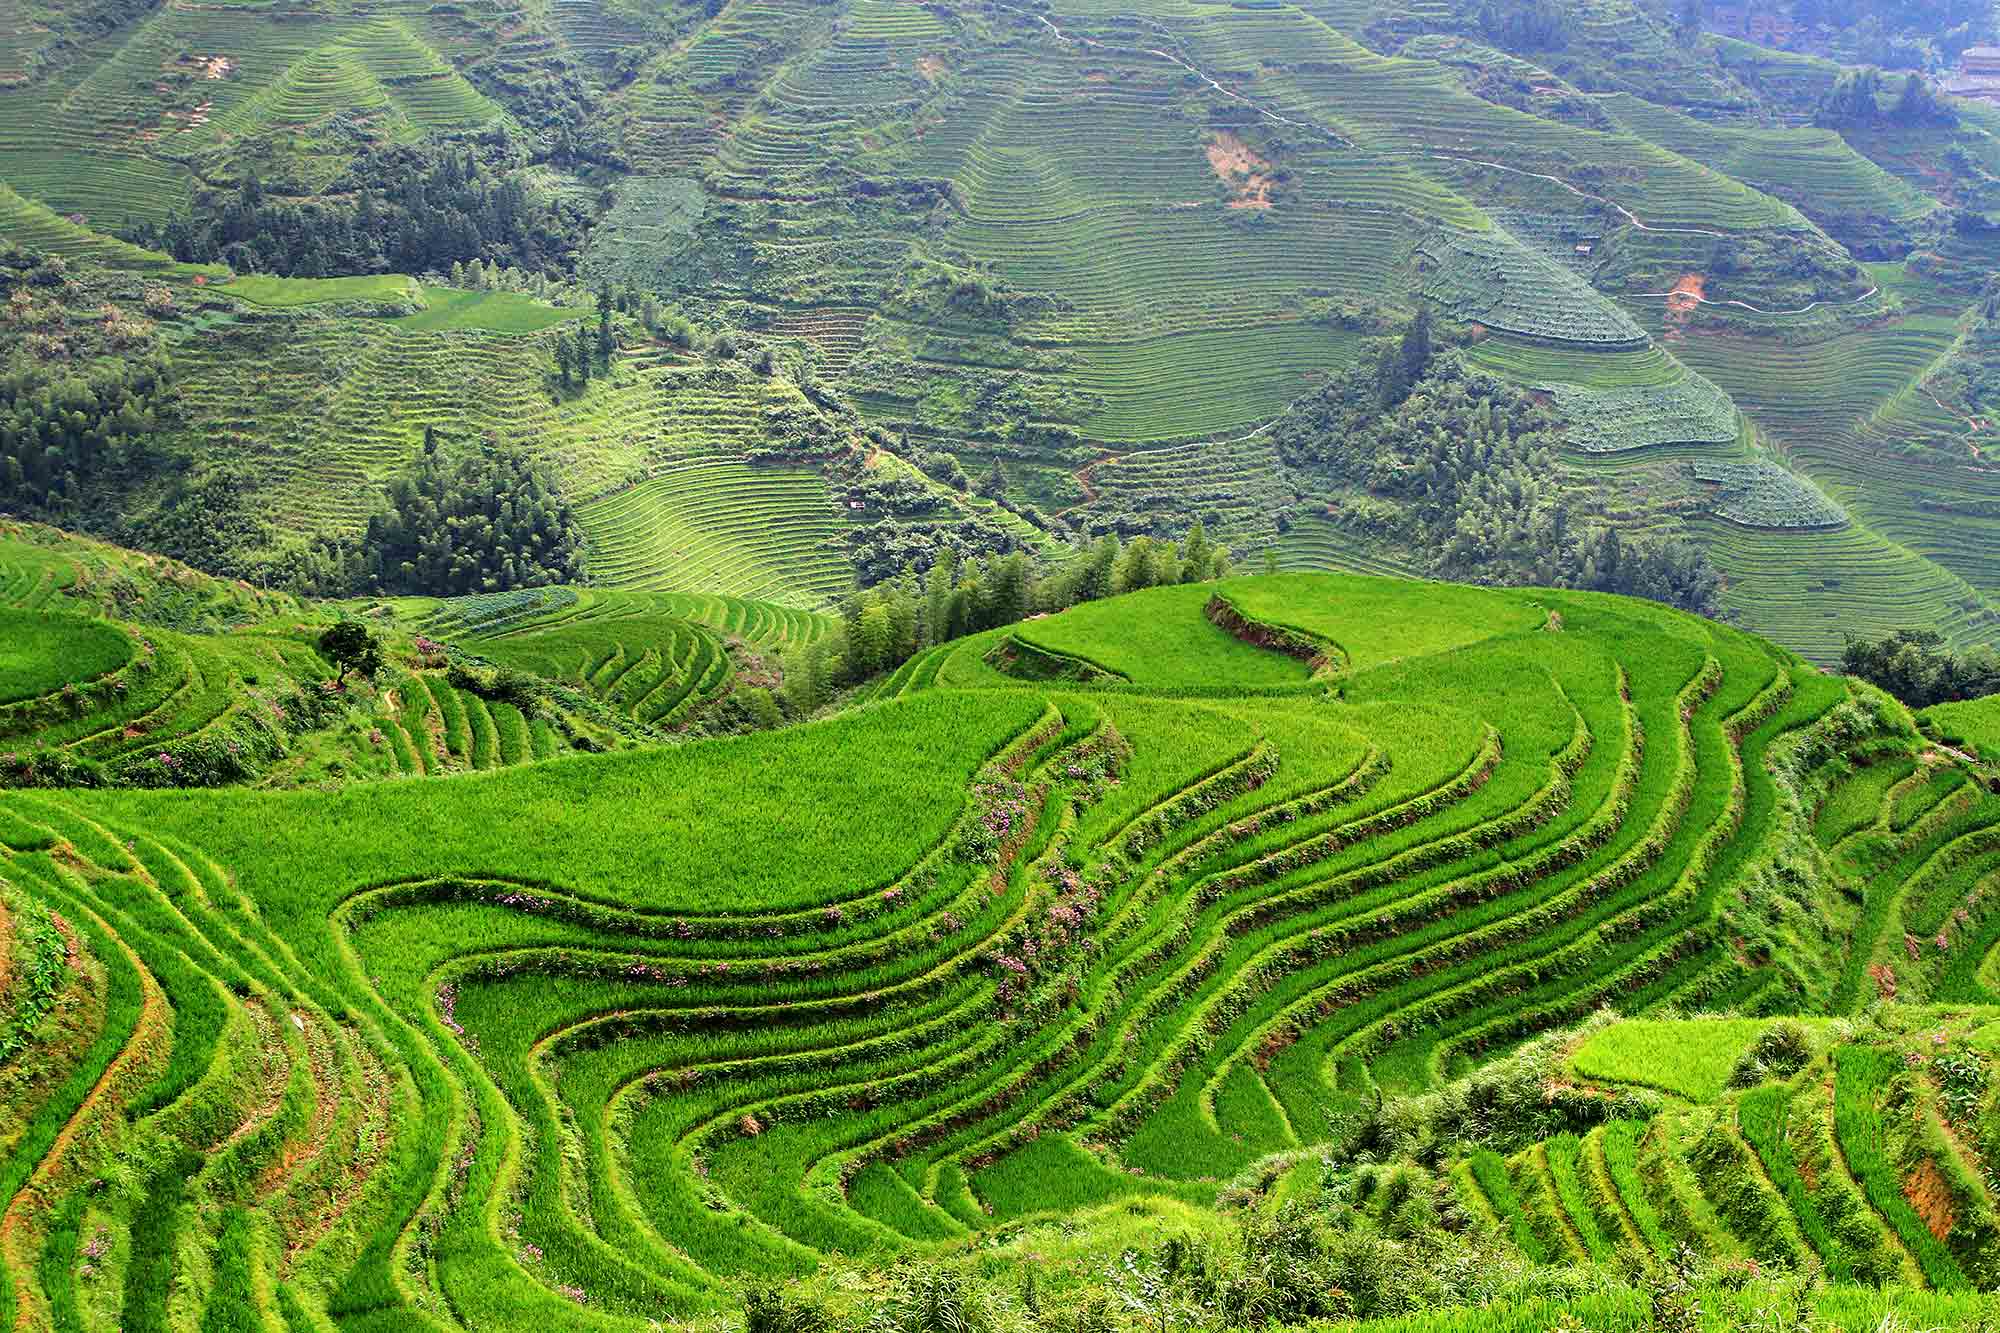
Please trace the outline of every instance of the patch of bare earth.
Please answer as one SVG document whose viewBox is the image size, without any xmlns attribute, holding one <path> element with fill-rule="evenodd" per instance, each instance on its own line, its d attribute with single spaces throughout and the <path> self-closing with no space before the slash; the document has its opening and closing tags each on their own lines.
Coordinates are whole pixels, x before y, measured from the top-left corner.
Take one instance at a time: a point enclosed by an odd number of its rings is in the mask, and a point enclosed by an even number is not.
<svg viewBox="0 0 2000 1333">
<path fill-rule="evenodd" d="M 170 1044 L 171 1012 L 155 979 L 121 939 L 114 944 L 137 974 L 141 993 L 140 1011 L 129 1038 L 55 1136 L 27 1180 L 10 1200 L 0 1201 L 0 1261 L 18 1271 L 26 1271 L 40 1247 L 57 1191 L 77 1176 L 93 1168 L 116 1143 L 125 1100 L 164 1064 Z M 66 938 L 71 973 L 86 985 L 93 1020 L 73 1035 L 85 1045 L 101 1030 L 108 984 L 103 967 L 88 958 L 70 924 L 55 916 L 55 924 Z M 20 1331 L 49 1326 L 31 1284 L 17 1282 L 14 1327 Z"/>
<path fill-rule="evenodd" d="M 1206 157 L 1217 176 L 1233 193 L 1227 207 L 1234 209 L 1268 209 L 1272 207 L 1271 193 L 1273 186 L 1270 163 L 1231 133 L 1219 132 L 1211 136 L 1205 146 Z"/>
<path fill-rule="evenodd" d="M 312 1117 L 302 1133 L 288 1139 L 260 1175 L 255 1186 L 259 1199 L 268 1199 L 285 1186 L 326 1148 L 335 1118 L 341 1107 L 338 1062 L 332 1037 L 320 1022 L 298 1009 L 286 1014 L 278 1029 L 281 1034 L 288 1025 L 298 1044 L 302 1045 L 314 1092 Z M 287 1075 L 292 1070 L 289 1058 L 282 1066 Z"/>
<path fill-rule="evenodd" d="M 340 1062 L 343 1068 L 318 1069 L 319 1054 L 315 1053 L 315 1079 L 329 1078 L 332 1090 L 322 1095 L 337 1108 L 324 1137 L 329 1145 L 295 1168 L 284 1186 L 275 1210 L 282 1221 L 286 1244 L 284 1267 L 288 1273 L 299 1257 L 319 1242 L 348 1211 L 384 1158 L 390 1112 L 390 1075 L 361 1039 L 339 1041 L 346 1058 L 342 1061 L 340 1051 L 327 1050 L 327 1059 Z M 341 1089 L 346 1075 L 353 1075 L 352 1095 L 343 1098 Z"/>
<path fill-rule="evenodd" d="M 1955 1219 L 1952 1193 L 1943 1173 L 1933 1160 L 1925 1159 L 1904 1178 L 1903 1191 L 1907 1200 L 1935 1238 L 1942 1242 L 1949 1235 Z"/>
<path fill-rule="evenodd" d="M 1677 340 L 1685 337 L 1686 327 L 1698 311 L 1705 295 L 1705 276 L 1698 273 L 1686 273 L 1677 281 L 1666 299 L 1665 340 Z"/>
<path fill-rule="evenodd" d="M 934 55 L 927 55 L 918 58 L 915 63 L 918 73 L 929 82 L 935 84 L 941 79 L 948 67 L 942 58 Z"/>
<path fill-rule="evenodd" d="M 5 899 L 0 897 L 0 1003 L 5 1003 L 13 978 L 13 958 L 16 932 L 13 915 Z"/>
</svg>

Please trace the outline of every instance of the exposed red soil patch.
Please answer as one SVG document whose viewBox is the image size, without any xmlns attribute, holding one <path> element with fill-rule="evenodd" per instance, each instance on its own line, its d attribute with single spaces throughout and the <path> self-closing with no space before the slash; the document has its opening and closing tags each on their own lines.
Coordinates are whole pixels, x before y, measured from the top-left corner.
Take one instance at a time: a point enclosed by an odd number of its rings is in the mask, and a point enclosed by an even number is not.
<svg viewBox="0 0 2000 1333">
<path fill-rule="evenodd" d="M 312 1248 L 350 1208 L 381 1161 L 387 1141 L 390 1081 L 380 1062 L 361 1041 L 347 1044 L 359 1074 L 358 1112 L 339 1127 L 337 1143 L 328 1145 L 337 1156 L 328 1160 L 324 1146 L 310 1159 L 313 1166 L 325 1160 L 338 1162 L 338 1170 L 308 1181 L 303 1167 L 284 1187 L 289 1191 L 283 1233 L 287 1237 L 283 1271 L 289 1272 L 299 1256 Z M 320 1054 L 314 1054 L 316 1081 Z"/>
<path fill-rule="evenodd" d="M 1691 272 L 1683 275 L 1672 288 L 1666 300 L 1665 330 L 1664 339 L 1677 340 L 1685 335 L 1686 326 L 1698 310 L 1705 295 L 1705 275 Z"/>
<path fill-rule="evenodd" d="M 1944 1241 L 1951 1231 L 1955 1218 L 1952 1192 L 1936 1162 L 1925 1159 L 1904 1178 L 1903 1187 L 1905 1197 L 1936 1240 Z"/>
<path fill-rule="evenodd" d="M 139 1013 L 127 1043 L 113 1058 L 57 1134 L 28 1179 L 0 1213 L 0 1256 L 19 1271 L 27 1266 L 29 1254 L 40 1244 L 57 1190 L 79 1173 L 90 1170 L 105 1145 L 96 1127 L 117 1117 L 124 1098 L 156 1073 L 164 1063 L 169 1046 L 171 1012 L 153 975 L 121 939 L 114 944 L 137 974 L 141 995 Z M 23 1330 L 47 1324 L 37 1320 L 35 1298 L 28 1284 L 17 1284 L 15 1328 Z M 69 946 L 72 971 L 80 965 L 82 945 L 67 922 L 51 916 Z M 105 985 L 100 971 L 86 981 L 101 1021 Z"/>
<path fill-rule="evenodd" d="M 1205 144 L 1205 152 L 1212 169 L 1234 195 L 1227 206 L 1233 209 L 1268 209 L 1272 207 L 1271 193 L 1273 182 L 1270 174 L 1271 164 L 1230 132 L 1217 132 Z"/>
<path fill-rule="evenodd" d="M 4 900 L 0 900 L 0 999 L 4 999 L 8 994 L 12 980 L 12 959 L 14 948 L 15 928 L 12 914 Z"/>
</svg>

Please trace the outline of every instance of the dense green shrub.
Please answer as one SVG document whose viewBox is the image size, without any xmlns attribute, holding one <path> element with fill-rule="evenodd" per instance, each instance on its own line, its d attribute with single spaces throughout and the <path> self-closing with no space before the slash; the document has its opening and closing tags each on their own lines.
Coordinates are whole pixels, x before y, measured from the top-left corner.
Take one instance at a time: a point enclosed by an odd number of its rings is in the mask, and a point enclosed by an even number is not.
<svg viewBox="0 0 2000 1333">
<path fill-rule="evenodd" d="M 1731 1087 L 1750 1087 L 1771 1078 L 1786 1078 L 1805 1066 L 1812 1058 L 1814 1047 L 1812 1033 L 1796 1020 L 1784 1019 L 1771 1024 L 1740 1056 L 1730 1078 Z"/>
<path fill-rule="evenodd" d="M 1879 686 L 1914 709 L 1941 703 L 1979 698 L 2000 692 L 2000 654 L 1983 645 L 1961 653 L 1949 646 L 1941 632 L 1928 629 L 1901 629 L 1875 641 L 1848 634 L 1842 664 L 1844 671 Z"/>
<path fill-rule="evenodd" d="M 0 506 L 60 517 L 73 517 L 94 506 L 106 486 L 152 470 L 151 436 L 168 421 L 172 365 L 152 322 L 107 301 L 79 311 L 70 302 L 90 299 L 97 293 L 73 285 L 64 270 L 55 270 L 60 287 L 50 288 L 42 281 L 51 270 L 36 255 L 15 250 L 0 266 L 0 286 L 8 292 L 0 311 Z"/>
<path fill-rule="evenodd" d="M 322 595 L 395 592 L 452 596 L 582 581 L 582 537 L 573 512 L 545 467 L 516 452 L 463 452 L 453 459 L 428 432 L 425 446 L 409 473 L 390 484 L 387 508 L 371 518 L 360 544 L 328 541 L 297 557 L 291 579 L 300 589 Z"/>
<path fill-rule="evenodd" d="M 1387 343 L 1378 364 L 1351 371 L 1293 404 L 1272 430 L 1283 463 L 1311 480 L 1360 489 L 1393 505 L 1368 521 L 1397 529 L 1387 535 L 1430 555 L 1428 572 L 1437 577 L 1482 583 L 1574 587 L 1638 595 L 1709 615 L 1717 611 L 1722 580 L 1704 553 L 1685 541 L 1622 538 L 1614 526 L 1587 528 L 1573 517 L 1572 500 L 1558 484 L 1552 418 L 1526 394 L 1448 354 L 1418 357 L 1423 341 L 1413 329 L 1402 345 Z M 1429 368 L 1420 380 L 1409 380 L 1410 369 L 1419 363 Z"/>
<path fill-rule="evenodd" d="M 534 272 L 570 275 L 588 227 L 588 215 L 573 201 L 530 188 L 521 174 L 532 158 L 528 149 L 498 130 L 472 138 L 370 148 L 357 156 L 346 172 L 318 197 L 301 202 L 267 191 L 254 173 L 232 192 L 210 191 L 198 196 L 193 216 L 137 229 L 133 239 L 189 262 L 223 262 L 238 271 L 311 277 L 384 272 L 442 272 L 458 261 L 491 260 Z"/>
</svg>

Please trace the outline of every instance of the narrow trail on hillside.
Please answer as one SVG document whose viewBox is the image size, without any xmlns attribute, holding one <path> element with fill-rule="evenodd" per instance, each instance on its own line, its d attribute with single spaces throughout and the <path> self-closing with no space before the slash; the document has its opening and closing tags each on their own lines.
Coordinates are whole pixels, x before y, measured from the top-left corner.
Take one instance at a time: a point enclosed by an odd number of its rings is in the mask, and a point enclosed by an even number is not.
<svg viewBox="0 0 2000 1333">
<path fill-rule="evenodd" d="M 1138 47 L 1123 47 L 1068 33 L 1045 15 L 996 0 L 995 7 L 1038 21 L 1061 41 L 1086 48 L 1115 53 L 1138 53 L 1158 57 L 1193 74 L 1211 89 L 1257 112 L 1269 120 L 1325 136 L 1348 148 L 1358 148 L 1356 141 L 1318 124 L 1283 115 L 1226 86 L 1209 73 L 1176 52 L 1158 48 Z M 1136 16 L 1130 16 L 1134 22 L 1146 22 Z"/>
<path fill-rule="evenodd" d="M 1636 299 L 1676 299 L 1689 300 L 1702 305 L 1739 307 L 1765 316 L 1788 316 L 1804 314 L 1823 306 L 1846 308 L 1862 304 L 1879 293 L 1879 286 L 1873 286 L 1852 301 L 1818 300 L 1796 309 L 1782 310 L 1765 309 L 1740 300 L 1716 300 L 1688 291 L 1617 293 L 1613 297 L 1628 297 Z"/>
<path fill-rule="evenodd" d="M 1352 138 L 1322 124 L 1285 115 L 1222 83 L 1217 77 L 1173 50 L 1148 47 L 1122 47 L 1067 32 L 1045 15 L 994 0 L 997 7 L 1037 21 L 1060 40 L 1084 48 L 1116 53 L 1137 53 L 1158 57 L 1196 76 L 1211 89 L 1251 109 L 1272 122 L 1310 131 L 1350 149 L 1361 150 L 1363 146 Z M 1386 151 L 1379 155 L 1384 158 L 1422 158 L 1475 165 L 1545 181 L 1613 210 L 1637 230 L 1658 234 L 1697 235 L 1727 240 L 1734 233 L 1698 228 L 1663 227 L 1649 224 L 1627 207 L 1610 198 L 1587 191 L 1558 176 L 1446 151 Z M 1137 23 L 1147 22 L 1137 16 L 1124 16 Z"/>
<path fill-rule="evenodd" d="M 1098 501 L 1100 494 L 1090 479 L 1092 472 L 1100 466 L 1115 463 L 1125 455 L 1105 450 L 1097 457 L 1071 472 L 1072 477 L 1084 493 L 1084 499 L 1057 512 L 1055 517 L 1060 518 L 1076 510 L 1090 506 Z"/>
<path fill-rule="evenodd" d="M 1696 235 L 1719 239 L 1728 239 L 1737 234 L 1706 229 L 1651 226 L 1625 206 L 1610 198 L 1587 191 L 1555 175 L 1533 171 L 1488 160 L 1439 151 L 1429 153 L 1389 154 L 1384 156 L 1418 156 L 1470 164 L 1550 182 L 1582 198 L 1604 205 L 1617 213 L 1637 230 L 1654 234 Z"/>
<path fill-rule="evenodd" d="M 1916 387 L 1943 412 L 1962 422 L 1975 431 L 1986 429 L 1988 424 L 1985 418 L 1965 413 L 1945 403 L 1930 387 L 1928 383 L 1920 381 Z M 1973 445 L 1976 457 L 1978 447 Z"/>
</svg>

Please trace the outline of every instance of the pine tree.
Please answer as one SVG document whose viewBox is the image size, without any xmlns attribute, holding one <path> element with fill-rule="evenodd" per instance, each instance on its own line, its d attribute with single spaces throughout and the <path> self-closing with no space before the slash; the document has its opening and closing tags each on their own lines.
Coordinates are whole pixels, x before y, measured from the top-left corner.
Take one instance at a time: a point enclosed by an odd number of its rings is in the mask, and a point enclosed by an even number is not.
<svg viewBox="0 0 2000 1333">
<path fill-rule="evenodd" d="M 1025 617 L 1029 609 L 1030 591 L 1030 576 L 1026 556 L 1017 551 L 999 560 L 993 570 L 991 585 L 990 618 L 994 626 L 1016 623 Z"/>
<path fill-rule="evenodd" d="M 1206 535 L 1203 521 L 1198 515 L 1181 548 L 1181 580 L 1187 582 L 1201 582 L 1210 577 L 1209 568 L 1212 556 L 1212 550 Z"/>
<path fill-rule="evenodd" d="M 946 642 L 954 633 L 950 620 L 953 588 L 956 580 L 957 566 L 956 552 L 947 547 L 934 556 L 926 586 L 926 603 L 923 629 L 926 643 L 933 646 Z"/>
<path fill-rule="evenodd" d="M 989 471 L 981 480 L 978 487 L 978 494 L 985 498 L 996 499 L 1004 497 L 1007 486 L 1007 481 L 1000 459 L 996 456 Z"/>
<path fill-rule="evenodd" d="M 1113 594 L 1121 594 L 1150 586 L 1155 567 L 1153 555 L 1153 538 L 1142 535 L 1125 547 L 1114 575 Z"/>
<path fill-rule="evenodd" d="M 1400 349 L 1404 385 L 1412 386 L 1421 381 L 1428 371 L 1433 351 L 1431 317 L 1427 306 L 1420 306 L 1414 319 L 1402 338 Z"/>
</svg>

